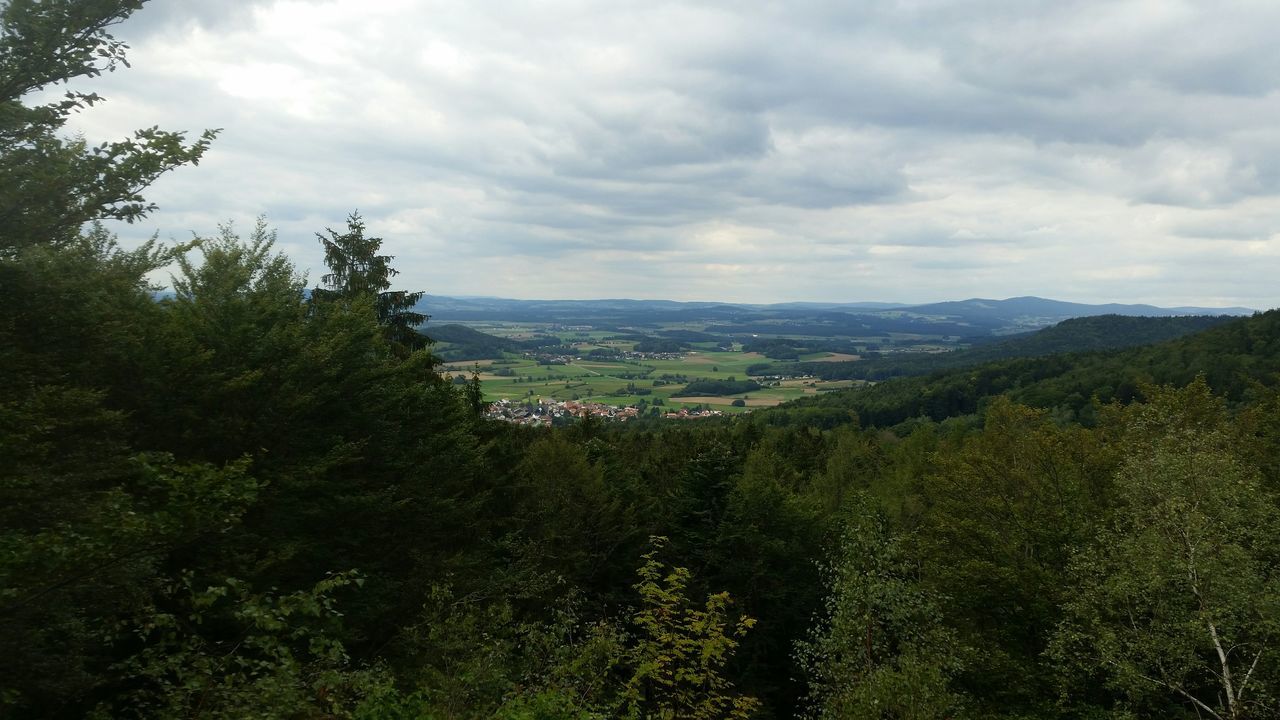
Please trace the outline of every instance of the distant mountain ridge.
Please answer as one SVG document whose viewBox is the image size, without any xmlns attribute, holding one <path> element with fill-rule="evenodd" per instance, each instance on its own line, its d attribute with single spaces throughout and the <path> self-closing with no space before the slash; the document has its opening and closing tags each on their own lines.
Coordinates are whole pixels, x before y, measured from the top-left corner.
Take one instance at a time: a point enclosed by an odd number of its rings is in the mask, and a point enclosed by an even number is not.
<svg viewBox="0 0 1280 720">
<path fill-rule="evenodd" d="M 977 315 L 1073 318 L 1106 315 L 1165 317 L 1184 315 L 1250 315 L 1257 311 L 1249 308 L 1239 307 L 1208 308 L 1187 306 L 1166 308 L 1145 304 L 1087 304 L 1041 298 L 1033 296 L 1024 296 L 999 300 L 976 298 L 965 300 L 906 306 L 900 309 L 924 314 L 970 316 Z"/>
<path fill-rule="evenodd" d="M 1021 296 L 1002 300 L 978 298 L 922 304 L 869 301 L 857 302 L 815 302 L 801 301 L 772 304 L 613 298 L 582 300 L 535 300 L 472 296 L 464 297 L 425 295 L 420 305 L 440 311 L 510 309 L 515 307 L 553 309 L 679 309 L 724 307 L 757 310 L 803 309 L 808 310 L 870 310 L 875 311 L 906 310 L 932 314 L 946 313 L 971 314 L 976 312 L 1009 313 L 1078 317 L 1109 314 L 1137 316 L 1200 315 L 1251 315 L 1259 310 L 1239 306 L 1225 307 L 1203 307 L 1183 306 L 1167 308 L 1146 304 L 1091 304 L 1049 299 L 1032 296 Z"/>
<path fill-rule="evenodd" d="M 433 322 L 504 321 L 592 325 L 597 327 L 640 328 L 666 323 L 705 323 L 704 329 L 718 334 L 841 336 L 871 336 L 898 333 L 970 338 L 983 338 L 1037 330 L 1072 318 L 1105 315 L 1170 317 L 1188 315 L 1252 315 L 1255 310 L 1241 307 L 1213 308 L 1189 307 L 1164 308 L 1146 304 L 1086 304 L 1031 297 L 1020 297 L 997 300 L 980 298 L 927 304 L 907 304 L 868 302 L 844 303 L 800 302 L 765 304 L 618 299 L 582 300 L 519 300 L 499 298 L 460 298 L 427 295 L 416 309 L 433 317 Z"/>
</svg>

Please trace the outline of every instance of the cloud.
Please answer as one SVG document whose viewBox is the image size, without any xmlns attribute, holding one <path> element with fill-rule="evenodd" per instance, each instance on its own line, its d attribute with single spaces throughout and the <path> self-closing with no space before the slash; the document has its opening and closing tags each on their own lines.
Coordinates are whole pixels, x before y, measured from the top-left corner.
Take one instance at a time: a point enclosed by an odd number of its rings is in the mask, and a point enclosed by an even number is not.
<svg viewBox="0 0 1280 720">
<path fill-rule="evenodd" d="M 1080 300 L 1273 305 L 1280 190 L 1280 46 L 1273 40 L 1280 7 L 1242 1 L 1210 5 L 1150 0 L 1031 2 L 908 0 L 891 4 L 802 0 L 785 4 L 548 1 L 492 3 L 328 0 L 171 0 L 150 5 L 118 29 L 132 44 L 134 69 L 112 74 L 94 85 L 110 102 L 76 119 L 89 138 L 117 136 L 136 126 L 225 129 L 206 162 L 165 177 L 149 194 L 163 209 L 134 234 L 210 232 L 217 221 L 266 213 L 300 268 L 321 267 L 313 233 L 359 207 L 373 232 L 385 235 L 407 286 L 447 293 L 555 297 L 628 296 L 740 300 L 932 300 L 956 297 L 1037 294 Z"/>
</svg>

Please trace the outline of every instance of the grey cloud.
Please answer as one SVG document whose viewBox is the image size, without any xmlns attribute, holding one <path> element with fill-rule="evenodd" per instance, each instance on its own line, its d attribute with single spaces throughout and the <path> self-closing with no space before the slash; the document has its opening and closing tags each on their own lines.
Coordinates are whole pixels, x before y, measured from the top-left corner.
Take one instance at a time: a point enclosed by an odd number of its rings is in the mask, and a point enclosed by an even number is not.
<svg viewBox="0 0 1280 720">
<path fill-rule="evenodd" d="M 989 267 L 988 263 L 981 262 L 974 260 L 968 260 L 958 259 L 944 260 L 923 260 L 912 263 L 912 266 L 918 269 L 923 270 L 957 271 L 968 270 L 985 269 Z"/>
<path fill-rule="evenodd" d="M 1162 242 L 1205 237 L 1268 241 L 1280 191 L 1280 44 L 1273 42 L 1280 7 L 1234 3 L 1211 6 L 1092 1 L 851 3 L 809 0 L 783 5 L 547 2 L 357 4 L 348 0 L 292 6 L 272 0 L 152 3 L 122 28 L 148 63 L 106 79 L 102 93 L 122 107 L 84 125 L 108 136 L 133 125 L 227 128 L 205 164 L 162 181 L 155 190 L 161 226 L 268 211 L 301 265 L 319 262 L 309 235 L 357 207 L 399 247 L 399 261 L 441 292 L 493 292 L 486 281 L 521 276 L 512 258 L 554 258 L 527 287 L 573 289 L 575 263 L 591 257 L 619 292 L 680 269 L 681 287 L 718 288 L 716 253 L 752 282 L 724 288 L 792 298 L 797 276 L 825 299 L 849 299 L 845 274 L 885 297 L 904 299 L 903 283 L 934 296 L 996 293 L 972 285 L 981 281 L 1041 295 L 1081 287 L 1100 293 L 1131 292 L 1086 275 L 1090 261 L 1172 263 L 1147 256 Z M 1205 283 L 1170 272 L 1131 285 L 1151 294 L 1168 282 L 1206 297 Z M 1244 275 L 1263 272 L 1265 260 L 1237 266 Z M 870 254 L 871 247 L 898 248 L 901 255 Z M 1246 277 L 1238 286 L 1267 293 Z"/>
<path fill-rule="evenodd" d="M 1229 213 L 1213 212 L 1196 215 L 1172 227 L 1171 232 L 1176 236 L 1185 238 L 1246 241 L 1265 240 L 1280 233 L 1280 211 L 1272 210 L 1272 212 L 1257 215 L 1244 213 Z"/>
<path fill-rule="evenodd" d="M 213 31 L 250 28 L 252 24 L 254 8 L 269 4 L 272 0 L 149 0 L 146 5 L 113 34 L 129 41 L 142 41 L 155 34 L 176 32 L 196 26 Z"/>
</svg>

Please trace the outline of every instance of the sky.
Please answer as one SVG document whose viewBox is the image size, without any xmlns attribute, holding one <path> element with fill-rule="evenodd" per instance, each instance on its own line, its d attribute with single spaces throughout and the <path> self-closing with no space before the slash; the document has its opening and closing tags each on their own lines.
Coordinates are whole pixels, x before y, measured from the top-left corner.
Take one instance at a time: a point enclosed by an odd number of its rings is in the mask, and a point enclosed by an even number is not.
<svg viewBox="0 0 1280 720">
<path fill-rule="evenodd" d="M 164 176 L 147 195 L 162 208 L 138 226 L 118 228 L 123 238 L 210 235 L 224 222 L 247 231 L 261 214 L 278 231 L 278 247 L 316 282 L 324 267 L 316 234 L 358 209 L 401 271 L 396 286 L 435 294 L 541 298 L 654 298 L 743 302 L 936 300 L 1033 295 L 1076 301 L 1271 308 L 1280 305 L 1280 7 L 1276 2 L 827 0 L 780 2 L 291 0 L 156 0 L 114 31 L 129 43 L 132 66 L 89 83 L 108 101 L 75 118 L 72 126 L 92 141 L 115 138 L 137 127 L 223 131 L 203 162 Z"/>
</svg>

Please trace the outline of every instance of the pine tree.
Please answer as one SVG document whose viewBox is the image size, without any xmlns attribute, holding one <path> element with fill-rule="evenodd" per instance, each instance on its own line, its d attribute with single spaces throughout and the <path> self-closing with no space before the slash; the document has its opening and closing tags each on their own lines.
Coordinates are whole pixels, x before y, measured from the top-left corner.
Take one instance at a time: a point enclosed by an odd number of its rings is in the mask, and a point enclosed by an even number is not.
<svg viewBox="0 0 1280 720">
<path fill-rule="evenodd" d="M 331 271 L 322 277 L 324 287 L 313 290 L 313 299 L 319 301 L 352 301 L 364 297 L 372 297 L 379 324 L 384 327 L 386 338 L 397 345 L 413 350 L 425 347 L 430 341 L 414 329 L 427 321 L 428 316 L 413 310 L 425 293 L 391 290 L 391 278 L 399 273 L 389 265 L 394 256 L 378 255 L 383 239 L 365 236 L 365 225 L 358 212 L 354 212 L 347 218 L 347 231 L 341 234 L 329 228 L 317 236 L 325 250 L 325 262 Z"/>
</svg>

